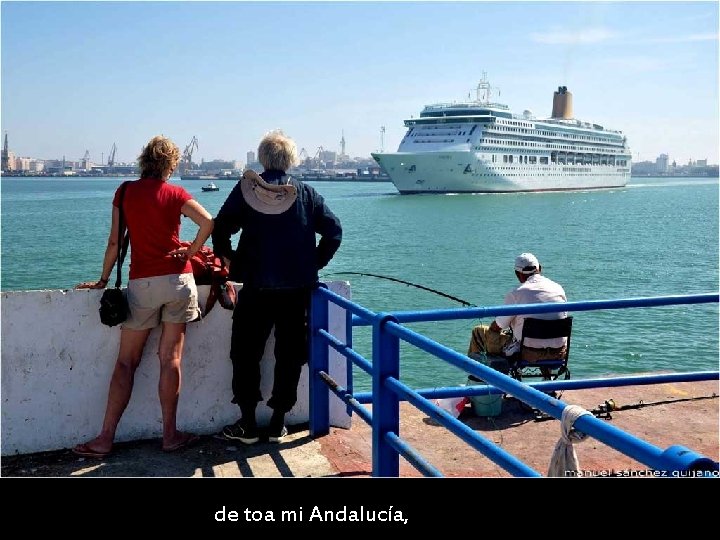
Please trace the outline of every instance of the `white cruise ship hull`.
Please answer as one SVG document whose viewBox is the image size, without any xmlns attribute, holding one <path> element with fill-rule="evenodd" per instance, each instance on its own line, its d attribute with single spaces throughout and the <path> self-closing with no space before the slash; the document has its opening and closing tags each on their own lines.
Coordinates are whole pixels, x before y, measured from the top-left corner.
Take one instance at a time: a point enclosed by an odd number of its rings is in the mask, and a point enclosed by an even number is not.
<svg viewBox="0 0 720 540">
<path fill-rule="evenodd" d="M 478 157 L 475 153 L 464 151 L 439 151 L 416 153 L 372 153 L 373 157 L 382 167 L 401 194 L 432 193 L 504 193 L 604 189 L 625 187 L 630 178 L 630 168 L 611 165 L 568 165 L 551 163 L 546 165 L 516 164 L 509 168 L 506 164 L 491 163 Z"/>
</svg>

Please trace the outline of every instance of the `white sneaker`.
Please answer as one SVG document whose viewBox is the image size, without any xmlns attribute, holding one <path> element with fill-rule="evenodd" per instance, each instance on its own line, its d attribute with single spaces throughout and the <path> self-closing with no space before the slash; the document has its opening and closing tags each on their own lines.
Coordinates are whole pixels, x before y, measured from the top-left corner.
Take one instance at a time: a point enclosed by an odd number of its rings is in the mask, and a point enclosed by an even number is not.
<svg viewBox="0 0 720 540">
<path fill-rule="evenodd" d="M 268 438 L 268 441 L 272 443 L 278 443 L 282 441 L 288 434 L 288 429 L 284 426 L 283 425 L 282 429 L 278 435 L 277 433 L 273 434 L 271 433 Z"/>
</svg>

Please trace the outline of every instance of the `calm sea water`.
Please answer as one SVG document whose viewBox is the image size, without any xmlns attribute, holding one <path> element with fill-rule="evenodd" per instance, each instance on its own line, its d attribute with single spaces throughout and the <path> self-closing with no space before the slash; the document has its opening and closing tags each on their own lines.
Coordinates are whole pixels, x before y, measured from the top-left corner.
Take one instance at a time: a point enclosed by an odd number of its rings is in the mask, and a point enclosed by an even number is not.
<svg viewBox="0 0 720 540">
<path fill-rule="evenodd" d="M 314 183 L 344 225 L 343 245 L 320 277 L 350 280 L 353 300 L 375 311 L 412 310 L 461 307 L 458 303 L 435 294 L 398 283 L 369 277 L 330 275 L 345 271 L 381 274 L 423 285 L 485 307 L 502 304 L 505 293 L 517 284 L 512 268 L 515 255 L 529 250 L 539 257 L 544 274 L 563 285 L 571 301 L 702 293 L 718 291 L 718 179 L 663 179 L 635 179 L 626 189 L 565 193 L 485 195 L 398 195 L 392 184 Z M 81 179 L 3 178 L 0 184 L 2 230 L 0 287 L 3 291 L 70 288 L 79 282 L 98 278 L 109 229 L 112 196 L 121 179 Z M 680 371 L 718 369 L 718 304 L 705 305 L 615 310 L 576 313 L 572 339 L 571 362 L 573 378 L 663 370 Z M 407 345 L 401 346 L 403 380 L 416 387 L 460 383 L 464 378 L 459 371 Z M 466 352 L 470 329 L 478 320 L 412 324 L 413 328 L 460 352 Z M 236 182 L 218 180 L 219 192 L 201 192 L 202 181 L 178 181 L 215 215 Z M 355 347 L 370 359 L 369 329 L 355 328 Z M 181 237 L 192 240 L 197 227 L 184 217 Z M 356 378 L 356 388 L 369 388 L 364 374 Z"/>
</svg>

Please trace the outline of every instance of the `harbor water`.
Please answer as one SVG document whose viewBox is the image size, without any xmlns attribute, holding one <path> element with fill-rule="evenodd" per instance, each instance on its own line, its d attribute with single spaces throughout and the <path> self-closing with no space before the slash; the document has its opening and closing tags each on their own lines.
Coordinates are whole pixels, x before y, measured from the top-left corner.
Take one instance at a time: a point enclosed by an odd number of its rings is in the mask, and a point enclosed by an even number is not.
<svg viewBox="0 0 720 540">
<path fill-rule="evenodd" d="M 530 250 L 539 258 L 545 275 L 563 285 L 570 301 L 704 293 L 718 291 L 718 178 L 636 178 L 624 189 L 554 193 L 450 195 L 399 195 L 391 183 L 360 184 L 325 182 L 313 184 L 344 224 L 343 243 L 334 259 L 321 273 L 322 280 L 350 280 L 353 300 L 374 311 L 398 311 L 463 307 L 457 302 L 421 289 L 372 277 L 343 275 L 339 272 L 365 272 L 401 279 L 449 294 L 478 306 L 501 305 L 506 292 L 518 284 L 512 269 L 515 255 Z M 98 279 L 109 230 L 112 196 L 122 178 L 3 178 L 0 184 L 2 230 L 0 288 L 4 291 L 73 288 L 78 282 Z M 569 364 L 574 378 L 647 372 L 719 369 L 718 304 L 583 312 L 575 314 Z M 460 384 L 467 377 L 431 356 L 401 344 L 401 378 L 413 387 Z M 472 325 L 491 321 L 466 320 L 409 325 L 416 330 L 465 354 Z M 171 180 L 185 188 L 214 215 L 237 182 L 218 179 L 218 192 L 202 192 L 203 181 Z M 355 328 L 354 345 L 368 360 L 371 356 L 369 328 Z M 183 217 L 181 239 L 192 240 L 197 227 Z M 355 389 L 369 389 L 369 381 L 358 372 Z"/>
</svg>

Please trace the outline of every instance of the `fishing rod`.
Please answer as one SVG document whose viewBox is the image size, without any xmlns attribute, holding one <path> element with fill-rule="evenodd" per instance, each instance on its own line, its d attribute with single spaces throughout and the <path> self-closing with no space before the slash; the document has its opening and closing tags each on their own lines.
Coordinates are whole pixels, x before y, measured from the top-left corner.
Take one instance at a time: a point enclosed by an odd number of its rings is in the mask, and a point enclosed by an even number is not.
<svg viewBox="0 0 720 540">
<path fill-rule="evenodd" d="M 358 272 L 334 272 L 326 275 L 328 276 L 339 275 L 353 275 L 374 277 L 400 283 L 427 291 L 455 301 L 467 307 L 476 307 L 478 306 L 459 298 L 437 290 L 421 285 L 393 277 L 370 273 Z"/>
<path fill-rule="evenodd" d="M 712 399 L 717 399 L 719 394 L 713 393 L 708 396 L 700 396 L 650 402 L 645 402 L 640 399 L 637 403 L 625 405 L 619 405 L 612 399 L 607 400 L 596 408 L 589 410 L 595 417 L 608 420 L 612 420 L 611 412 L 641 409 L 645 407 L 672 404 L 682 402 Z M 535 414 L 535 421 L 553 420 L 555 418 L 541 411 L 537 410 Z"/>
</svg>

